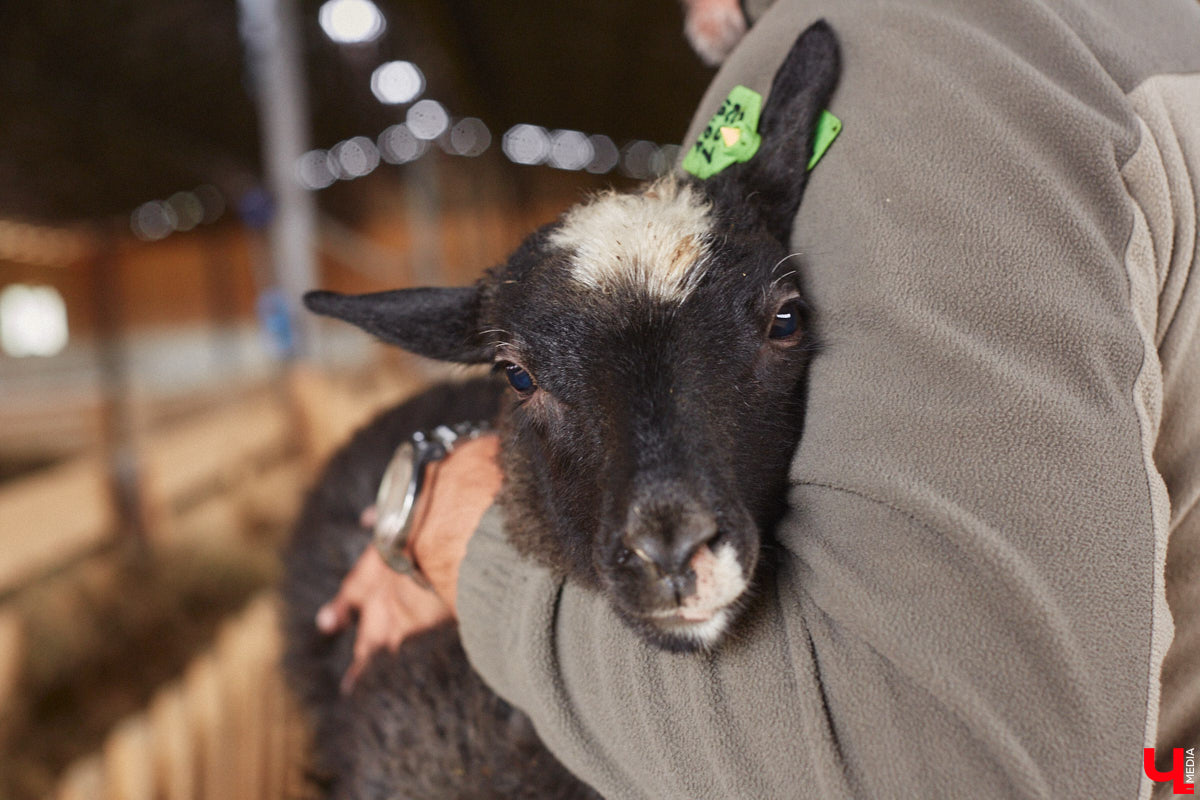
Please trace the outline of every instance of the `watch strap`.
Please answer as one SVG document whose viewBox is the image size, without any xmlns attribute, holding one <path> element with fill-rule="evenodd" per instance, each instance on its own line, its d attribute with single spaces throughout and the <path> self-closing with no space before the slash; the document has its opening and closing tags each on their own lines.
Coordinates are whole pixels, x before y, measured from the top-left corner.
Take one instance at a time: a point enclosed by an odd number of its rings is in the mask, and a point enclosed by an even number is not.
<svg viewBox="0 0 1200 800">
<path fill-rule="evenodd" d="M 377 517 L 372 542 L 386 563 L 397 572 L 411 576 L 427 588 L 429 584 L 408 553 L 416 503 L 424 484 L 425 470 L 428 465 L 445 457 L 461 441 L 475 438 L 491 430 L 491 426 L 485 422 L 465 422 L 454 425 L 440 425 L 428 431 L 417 431 L 397 447 L 385 471 L 376 495 Z M 405 471 L 409 478 L 398 486 Z"/>
</svg>

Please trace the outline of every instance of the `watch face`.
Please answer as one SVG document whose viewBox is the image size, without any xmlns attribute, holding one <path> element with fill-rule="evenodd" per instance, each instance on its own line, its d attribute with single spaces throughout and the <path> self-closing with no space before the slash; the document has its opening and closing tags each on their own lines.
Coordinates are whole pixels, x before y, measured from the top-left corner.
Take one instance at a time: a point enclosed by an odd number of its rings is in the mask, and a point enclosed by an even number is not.
<svg viewBox="0 0 1200 800">
<path fill-rule="evenodd" d="M 406 442 L 398 448 L 381 481 L 376 499 L 377 520 L 374 531 L 376 545 L 387 558 L 391 550 L 402 551 L 406 542 L 407 524 L 411 515 L 416 493 L 416 484 L 414 480 L 414 449 L 411 443 Z"/>
</svg>

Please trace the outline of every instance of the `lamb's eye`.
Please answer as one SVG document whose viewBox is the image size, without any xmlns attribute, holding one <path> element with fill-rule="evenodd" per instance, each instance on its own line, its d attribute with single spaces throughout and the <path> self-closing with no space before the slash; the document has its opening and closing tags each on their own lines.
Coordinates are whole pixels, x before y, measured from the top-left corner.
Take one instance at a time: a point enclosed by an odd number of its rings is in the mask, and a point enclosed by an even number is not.
<svg viewBox="0 0 1200 800">
<path fill-rule="evenodd" d="M 797 299 L 792 299 L 783 303 L 776 312 L 768 333 L 769 338 L 775 340 L 786 339 L 795 335 L 800 328 L 801 316 L 801 302 Z"/>
<path fill-rule="evenodd" d="M 521 367 L 515 364 L 509 363 L 504 368 L 505 375 L 511 386 L 520 394 L 529 394 L 537 387 L 531 374 Z"/>
</svg>

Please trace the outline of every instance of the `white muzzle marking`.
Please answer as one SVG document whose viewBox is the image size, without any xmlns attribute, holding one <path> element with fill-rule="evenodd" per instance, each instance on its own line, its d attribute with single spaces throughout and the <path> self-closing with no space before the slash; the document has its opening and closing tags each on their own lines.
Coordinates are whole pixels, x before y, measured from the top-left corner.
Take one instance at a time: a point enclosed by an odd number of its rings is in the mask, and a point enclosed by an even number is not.
<svg viewBox="0 0 1200 800">
<path fill-rule="evenodd" d="M 714 552 L 706 546 L 701 547 L 690 564 L 696 575 L 696 592 L 685 598 L 679 608 L 656 613 L 654 617 L 662 621 L 665 627 L 677 635 L 689 638 L 706 647 L 713 645 L 725 631 L 732 616 L 730 607 L 746 590 L 748 582 L 732 545 L 724 544 Z"/>
</svg>

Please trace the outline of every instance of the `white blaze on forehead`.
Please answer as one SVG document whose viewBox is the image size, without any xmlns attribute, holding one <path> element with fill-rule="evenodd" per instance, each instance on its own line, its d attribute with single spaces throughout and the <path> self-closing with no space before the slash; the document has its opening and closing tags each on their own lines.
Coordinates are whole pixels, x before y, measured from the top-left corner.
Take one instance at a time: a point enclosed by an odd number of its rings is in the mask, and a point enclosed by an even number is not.
<svg viewBox="0 0 1200 800">
<path fill-rule="evenodd" d="M 609 193 L 568 212 L 561 226 L 551 235 L 550 243 L 571 253 L 571 277 L 588 287 L 602 291 L 623 287 L 640 289 L 653 298 L 673 302 L 683 301 L 702 277 L 708 255 L 707 249 L 711 228 L 710 208 L 706 199 L 690 185 L 669 177 L 655 182 L 638 194 Z"/>
</svg>

